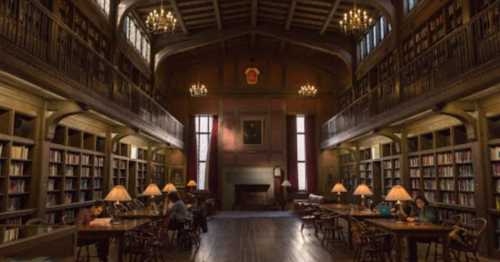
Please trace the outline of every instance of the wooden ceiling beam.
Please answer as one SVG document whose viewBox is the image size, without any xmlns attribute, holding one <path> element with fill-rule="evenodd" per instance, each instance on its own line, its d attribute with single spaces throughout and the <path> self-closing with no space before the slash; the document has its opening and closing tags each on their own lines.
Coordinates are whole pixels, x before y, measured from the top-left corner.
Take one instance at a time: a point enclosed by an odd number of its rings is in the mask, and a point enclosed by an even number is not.
<svg viewBox="0 0 500 262">
<path fill-rule="evenodd" d="M 258 4 L 258 0 L 252 0 L 251 11 L 251 25 L 252 27 L 256 27 L 257 25 L 257 18 Z"/>
<path fill-rule="evenodd" d="M 182 30 L 185 34 L 188 34 L 189 32 L 184 22 L 184 20 L 177 5 L 177 1 L 175 0 L 169 0 L 170 4 L 172 8 L 173 13 L 174 13 L 178 23 Z"/>
<path fill-rule="evenodd" d="M 214 13 L 216 18 L 217 26 L 218 30 L 222 30 L 222 21 L 220 12 L 219 1 L 217 0 L 213 0 L 212 3 L 213 3 Z"/>
<path fill-rule="evenodd" d="M 332 7 L 325 22 L 324 23 L 320 31 L 320 35 L 323 35 L 326 31 L 329 26 L 330 26 L 331 22 L 334 17 L 334 15 L 336 12 L 340 4 L 341 0 L 334 0 L 333 6 Z"/>
<path fill-rule="evenodd" d="M 287 19 L 285 25 L 285 30 L 288 31 L 290 30 L 294 14 L 297 2 L 297 0 L 292 0 L 291 4 L 290 5 Z"/>
<path fill-rule="evenodd" d="M 316 34 L 300 33 L 275 29 L 268 27 L 262 28 L 246 27 L 220 31 L 208 31 L 187 37 L 183 40 L 163 46 L 156 54 L 155 65 L 155 70 L 157 70 L 162 61 L 168 57 L 173 55 L 213 44 L 247 35 L 255 34 L 280 40 L 299 46 L 305 47 L 320 52 L 326 53 L 340 58 L 347 66 L 350 70 L 352 63 L 352 46 L 350 40 L 342 36 L 320 37 Z"/>
</svg>

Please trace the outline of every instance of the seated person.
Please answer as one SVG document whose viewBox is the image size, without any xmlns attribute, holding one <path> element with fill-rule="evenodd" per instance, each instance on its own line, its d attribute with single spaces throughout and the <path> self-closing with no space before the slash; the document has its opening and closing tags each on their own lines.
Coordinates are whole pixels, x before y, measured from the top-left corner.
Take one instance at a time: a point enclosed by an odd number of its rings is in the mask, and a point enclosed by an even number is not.
<svg viewBox="0 0 500 262">
<path fill-rule="evenodd" d="M 417 196 L 415 200 L 415 207 L 410 214 L 410 215 L 407 219 L 407 221 L 411 222 L 418 221 L 424 223 L 436 223 L 438 222 L 438 218 L 436 210 L 433 207 L 429 206 L 429 202 L 427 200 L 424 196 Z"/>
<path fill-rule="evenodd" d="M 175 191 L 171 191 L 173 192 L 168 193 L 167 198 L 170 203 L 172 203 L 170 208 L 167 211 L 166 215 L 167 217 L 168 229 L 173 230 L 177 230 L 181 228 L 186 220 L 190 219 L 190 215 L 184 202 L 180 199 L 178 193 Z"/>
<path fill-rule="evenodd" d="M 102 202 L 95 202 L 95 204 L 88 208 L 84 208 L 79 211 L 76 221 L 75 221 L 77 225 L 87 225 L 96 218 L 105 217 L 104 206 Z M 83 246 L 95 244 L 97 250 L 97 254 L 101 262 L 105 262 L 108 261 L 109 243 L 108 239 L 96 240 L 90 240 L 78 239 L 78 245 Z"/>
</svg>

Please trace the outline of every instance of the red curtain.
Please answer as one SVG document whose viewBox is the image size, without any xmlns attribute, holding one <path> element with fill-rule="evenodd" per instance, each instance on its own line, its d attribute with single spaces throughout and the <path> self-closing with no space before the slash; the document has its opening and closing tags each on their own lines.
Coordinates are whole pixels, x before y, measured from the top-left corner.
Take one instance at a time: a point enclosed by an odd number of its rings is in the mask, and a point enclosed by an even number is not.
<svg viewBox="0 0 500 262">
<path fill-rule="evenodd" d="M 296 116 L 292 115 L 287 117 L 287 165 L 288 179 L 291 184 L 291 191 L 293 192 L 298 190 L 298 181 L 297 158 L 297 145 L 296 122 Z"/>
<path fill-rule="evenodd" d="M 188 157 L 187 174 L 187 183 L 189 180 L 193 180 L 197 181 L 197 154 L 196 135 L 195 120 L 195 116 L 192 116 L 189 121 L 189 131 L 190 131 L 188 135 L 188 149 L 187 147 L 188 152 L 187 159 Z"/>
<path fill-rule="evenodd" d="M 317 172 L 318 174 L 317 165 L 316 138 L 315 116 L 306 116 L 305 121 L 305 133 L 306 135 L 305 139 L 306 147 L 306 170 L 307 178 L 306 177 L 308 193 L 309 192 L 315 193 L 317 190 Z"/>
<path fill-rule="evenodd" d="M 209 191 L 216 196 L 215 197 L 217 205 L 221 204 L 220 203 L 220 196 L 218 184 L 219 177 L 218 176 L 218 117 L 213 115 L 212 123 L 212 127 L 210 140 L 209 164 L 209 172 L 208 177 L 209 181 Z"/>
</svg>

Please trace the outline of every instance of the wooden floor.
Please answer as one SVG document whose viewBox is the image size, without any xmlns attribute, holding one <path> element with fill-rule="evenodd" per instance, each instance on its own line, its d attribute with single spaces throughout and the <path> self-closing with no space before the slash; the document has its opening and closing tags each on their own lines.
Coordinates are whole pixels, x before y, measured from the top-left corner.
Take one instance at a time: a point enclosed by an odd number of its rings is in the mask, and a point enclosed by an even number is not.
<svg viewBox="0 0 500 262">
<path fill-rule="evenodd" d="M 239 213 L 233 215 L 224 214 L 209 221 L 209 232 L 203 235 L 201 248 L 193 253 L 175 251 L 169 255 L 171 261 L 185 262 L 189 261 L 204 262 L 295 262 L 352 261 L 350 252 L 346 252 L 346 248 L 339 247 L 333 255 L 321 246 L 320 242 L 314 235 L 313 230 L 305 230 L 300 233 L 300 221 L 293 217 L 278 214 L 275 216 L 266 214 L 260 217 L 253 212 L 249 219 Z"/>
</svg>

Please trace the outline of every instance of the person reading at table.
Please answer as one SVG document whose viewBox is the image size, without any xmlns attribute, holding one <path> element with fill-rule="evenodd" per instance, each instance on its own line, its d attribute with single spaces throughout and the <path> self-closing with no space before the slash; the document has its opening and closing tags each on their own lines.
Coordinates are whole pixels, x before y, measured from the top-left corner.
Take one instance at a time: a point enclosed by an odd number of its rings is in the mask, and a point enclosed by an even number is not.
<svg viewBox="0 0 500 262">
<path fill-rule="evenodd" d="M 95 202 L 95 204 L 88 208 L 84 208 L 79 211 L 76 221 L 76 225 L 88 225 L 93 219 L 100 218 L 105 216 L 104 206 L 102 202 Z M 107 239 L 97 240 L 90 240 L 78 239 L 78 246 L 96 245 L 97 255 L 100 261 L 104 262 L 108 261 L 109 243 Z"/>
<path fill-rule="evenodd" d="M 173 192 L 168 193 L 167 198 L 170 203 L 171 203 L 169 208 L 167 212 L 167 220 L 169 230 L 177 230 L 181 228 L 186 220 L 189 219 L 189 213 L 186 206 L 179 196 L 176 191 L 171 191 Z"/>
<path fill-rule="evenodd" d="M 415 207 L 410 214 L 410 215 L 407 219 L 407 221 L 412 222 L 419 221 L 417 222 L 428 223 L 437 223 L 438 219 L 437 213 L 435 209 L 433 207 L 429 206 L 429 203 L 427 199 L 423 196 L 417 196 L 415 199 Z"/>
</svg>

